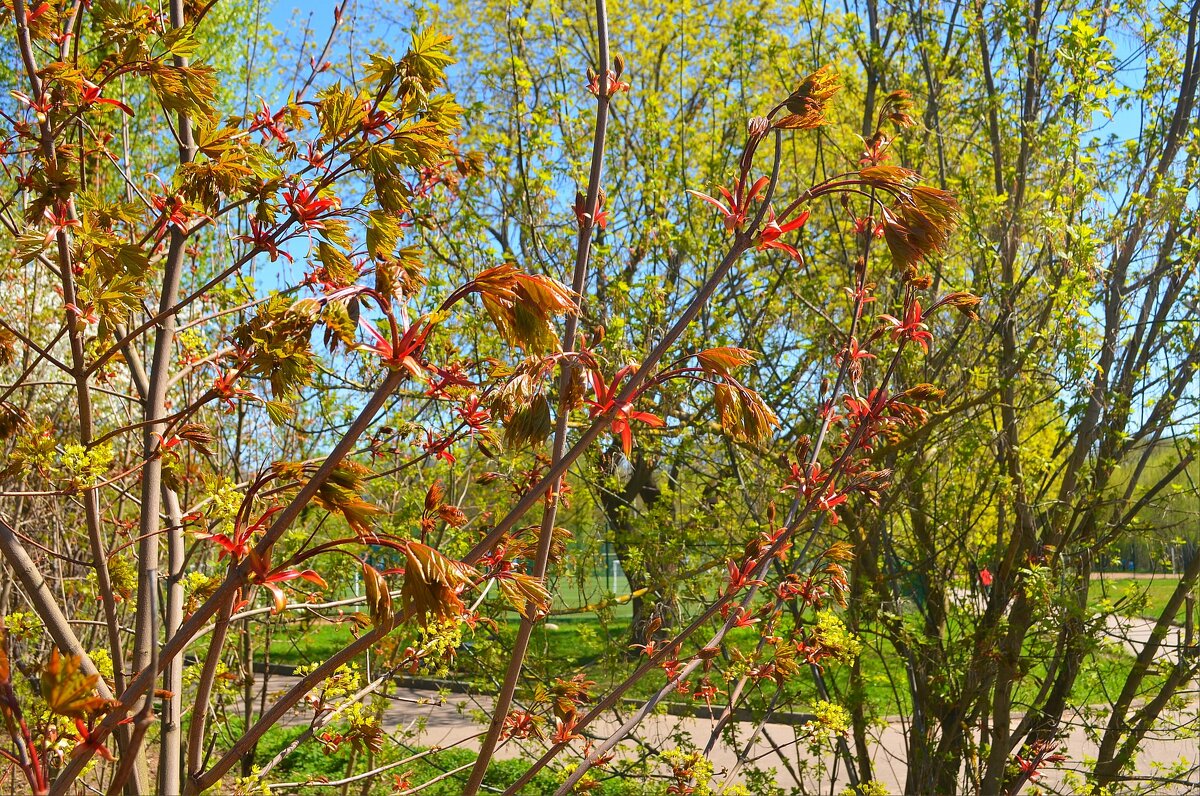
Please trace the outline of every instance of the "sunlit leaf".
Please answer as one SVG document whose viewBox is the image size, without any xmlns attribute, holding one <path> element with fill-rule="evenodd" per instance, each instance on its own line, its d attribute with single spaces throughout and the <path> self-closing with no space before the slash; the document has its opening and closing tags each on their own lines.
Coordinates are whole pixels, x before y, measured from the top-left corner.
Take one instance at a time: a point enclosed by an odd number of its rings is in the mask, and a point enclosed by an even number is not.
<svg viewBox="0 0 1200 796">
<path fill-rule="evenodd" d="M 698 352 L 695 356 L 704 370 L 718 375 L 727 376 L 734 370 L 755 361 L 758 357 L 757 353 L 746 349 L 734 347 L 719 347 Z"/>
<path fill-rule="evenodd" d="M 513 573 L 498 580 L 499 588 L 512 607 L 525 619 L 535 620 L 547 615 L 550 607 L 550 594 L 541 580 L 525 573 Z"/>
<path fill-rule="evenodd" d="M 462 563 L 448 558 L 429 546 L 416 542 L 409 542 L 405 547 L 406 564 L 401 595 L 404 609 L 415 613 L 418 623 L 427 624 L 431 615 L 441 619 L 448 619 L 460 616 L 466 609 L 458 593 L 478 575 L 474 569 Z"/>
<path fill-rule="evenodd" d="M 73 655 L 63 656 L 57 648 L 53 648 L 49 659 L 43 668 L 40 679 L 41 694 L 51 712 L 66 717 L 83 719 L 114 704 L 112 700 L 100 697 L 96 692 L 99 674 L 85 675 L 81 669 L 81 657 Z"/>
</svg>

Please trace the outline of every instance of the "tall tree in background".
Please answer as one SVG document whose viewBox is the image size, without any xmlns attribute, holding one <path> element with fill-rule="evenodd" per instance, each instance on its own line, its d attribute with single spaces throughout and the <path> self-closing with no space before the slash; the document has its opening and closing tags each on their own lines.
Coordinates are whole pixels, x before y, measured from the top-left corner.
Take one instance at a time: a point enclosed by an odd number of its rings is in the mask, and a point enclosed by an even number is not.
<svg viewBox="0 0 1200 796">
<path fill-rule="evenodd" d="M 614 115 L 610 162 L 624 189 L 614 194 L 596 258 L 597 290 L 611 298 L 583 311 L 635 356 L 665 307 L 687 295 L 712 243 L 691 231 L 701 219 L 690 205 L 669 201 L 672 185 L 719 185 L 737 112 L 802 53 L 816 62 L 845 60 L 847 108 L 863 109 L 789 150 L 784 181 L 804 173 L 805 164 L 854 163 L 886 148 L 893 162 L 923 172 L 964 199 L 966 232 L 932 270 L 934 284 L 966 285 L 983 297 L 984 327 L 934 349 L 929 359 L 906 361 L 896 376 L 901 386 L 931 381 L 947 388 L 946 400 L 909 441 L 919 453 L 906 461 L 890 446 L 874 457 L 902 485 L 878 507 L 850 503 L 851 524 L 828 529 L 827 542 L 848 538 L 856 544 L 848 619 L 883 659 L 897 660 L 894 703 L 864 704 L 865 672 L 857 663 L 845 697 L 853 708 L 858 777 L 872 779 L 870 718 L 912 713 L 907 755 L 910 792 L 950 792 L 962 785 L 992 793 L 1024 786 L 1037 767 L 1019 767 L 1081 725 L 1101 736 L 1095 780 L 1108 784 L 1132 761 L 1141 738 L 1196 672 L 1186 659 L 1164 674 L 1153 664 L 1196 581 L 1195 554 L 1137 660 L 1123 666 L 1118 693 L 1102 694 L 1094 674 L 1116 665 L 1102 643 L 1108 614 L 1096 614 L 1092 573 L 1129 544 L 1160 549 L 1195 523 L 1196 453 L 1195 60 L 1195 4 L 1107 7 L 1013 3 L 961 5 L 864 2 L 843 12 L 814 3 L 789 11 L 793 26 L 772 25 L 782 12 L 769 5 L 628 7 L 612 33 L 638 74 L 629 103 L 637 110 Z M 575 188 L 586 151 L 577 119 L 554 100 L 572 95 L 562 76 L 565 54 L 585 51 L 591 23 L 550 3 L 442 15 L 473 34 L 461 43 L 478 68 L 462 96 L 478 107 L 506 109 L 466 132 L 495 158 L 487 195 L 454 229 L 453 259 L 481 249 L 515 251 L 553 271 L 567 222 L 544 211 Z M 778 463 L 750 449 L 669 433 L 645 436 L 628 463 L 615 450 L 597 459 L 596 501 L 579 512 L 572 531 L 603 523 L 638 593 L 670 623 L 680 611 L 677 572 L 701 570 L 772 497 L 756 489 Z M 838 267 L 832 213 L 808 221 L 798 263 L 769 256 L 727 283 L 696 329 L 697 340 L 743 339 L 764 354 L 753 383 L 778 413 L 784 442 L 814 431 L 806 415 L 833 363 L 815 354 L 832 329 L 829 282 Z M 896 89 L 911 93 L 917 129 L 893 142 L 874 135 L 878 106 Z M 664 391 L 655 410 L 671 425 L 705 409 Z M 1108 704 L 1099 723 L 1082 708 Z M 916 609 L 901 616 L 893 607 L 914 600 Z M 841 52 L 827 50 L 831 39 L 849 42 Z M 1175 523 L 1155 532 L 1156 516 Z M 580 568 L 596 566 L 581 550 Z"/>
<path fill-rule="evenodd" d="M 1074 728 L 1084 726 L 1101 737 L 1092 775 L 1097 786 L 1112 785 L 1135 760 L 1140 742 L 1166 706 L 1195 675 L 1195 663 L 1177 651 L 1164 671 L 1153 664 L 1200 572 L 1194 555 L 1116 693 L 1106 694 L 1084 681 L 1106 666 L 1102 640 L 1106 617 L 1092 613 L 1093 571 L 1108 564 L 1108 550 L 1153 528 L 1146 520 L 1195 492 L 1198 346 L 1193 325 L 1197 296 L 1195 175 L 1196 6 L 1160 4 L 1147 24 L 1143 9 L 1004 4 L 907 8 L 911 25 L 886 26 L 888 45 L 878 51 L 862 36 L 863 65 L 878 85 L 890 86 L 914 70 L 921 78 L 928 145 L 906 154 L 909 164 L 941 173 L 965 203 L 968 255 L 948 260 L 947 278 L 965 280 L 995 309 L 977 352 L 946 347 L 908 377 L 946 385 L 949 399 L 912 441 L 918 453 L 898 470 L 901 489 L 860 518 L 863 528 L 856 564 L 856 620 L 879 628 L 908 670 L 901 687 L 912 701 L 908 790 L 1013 792 L 1029 781 L 1037 767 L 1012 763 L 1040 759 Z M 897 578 L 907 578 L 918 592 L 919 613 L 900 620 L 883 609 L 899 594 Z M 868 774 L 863 713 L 857 711 L 860 767 Z M 981 612 L 962 596 L 981 593 L 980 572 L 989 583 Z M 1112 702 L 1097 719 L 1082 708 Z M 867 18 L 883 14 L 872 2 Z"/>
</svg>

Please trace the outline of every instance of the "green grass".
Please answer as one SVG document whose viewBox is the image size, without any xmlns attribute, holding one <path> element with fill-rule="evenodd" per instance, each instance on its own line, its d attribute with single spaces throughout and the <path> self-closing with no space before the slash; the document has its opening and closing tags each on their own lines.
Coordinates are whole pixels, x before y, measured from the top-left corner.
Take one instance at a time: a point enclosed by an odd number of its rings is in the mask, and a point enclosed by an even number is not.
<svg viewBox="0 0 1200 796">
<path fill-rule="evenodd" d="M 556 661 L 564 662 L 574 658 L 593 662 L 612 644 L 623 644 L 629 633 L 628 627 L 632 617 L 629 583 L 622 573 L 609 574 L 601 571 L 559 579 L 552 590 L 554 597 L 553 612 L 548 622 L 561 628 L 547 632 L 542 625 L 535 634 L 534 644 L 548 648 Z M 276 623 L 271 636 L 270 659 L 272 663 L 287 665 L 308 664 L 325 660 L 352 641 L 354 624 L 305 620 L 285 626 Z M 611 634 L 603 633 L 596 611 L 602 612 L 614 628 Z M 515 628 L 515 614 L 510 614 L 511 623 Z"/>
<path fill-rule="evenodd" d="M 611 573 L 593 571 L 579 576 L 560 577 L 553 585 L 552 591 L 554 598 L 553 613 L 567 617 L 575 615 L 566 612 L 588 606 L 604 605 L 607 612 L 615 618 L 623 618 L 628 619 L 632 617 L 632 604 L 629 598 L 631 588 L 625 576 L 619 572 Z"/>
<path fill-rule="evenodd" d="M 631 607 L 627 604 L 612 606 L 603 622 L 593 613 L 559 613 L 537 627 L 531 641 L 530 657 L 548 675 L 585 671 L 601 686 L 616 684 L 632 669 L 627 652 Z M 1116 574 L 1093 580 L 1089 596 L 1090 611 L 1113 610 L 1122 615 L 1158 618 L 1178 580 L 1168 575 L 1151 579 L 1133 578 Z M 271 637 L 270 659 L 273 663 L 294 665 L 324 661 L 353 640 L 352 623 L 308 622 L 275 627 Z M 903 668 L 900 654 L 889 647 L 863 659 L 866 697 L 870 703 L 895 705 L 896 696 L 889 681 Z M 627 594 L 628 585 L 620 575 L 613 584 L 600 575 L 592 575 L 584 584 L 563 588 L 557 611 L 594 603 L 616 594 Z M 754 628 L 734 632 L 731 642 L 748 653 L 759 638 Z M 500 647 L 509 642 L 516 627 L 515 616 L 500 626 Z M 651 677 L 631 695 L 646 696 L 661 683 L 661 677 Z M 806 677 L 795 697 L 806 700 L 812 696 L 811 678 Z M 486 631 L 479 631 L 472 641 L 472 650 L 488 646 Z M 481 671 L 467 672 L 467 679 L 484 682 Z M 835 682 L 843 675 L 833 672 L 830 676 Z M 611 584 L 615 592 L 606 591 Z"/>
<path fill-rule="evenodd" d="M 270 648 L 270 661 L 277 664 L 296 665 L 316 663 L 327 659 L 353 641 L 352 623 L 311 622 L 304 625 L 290 625 L 276 628 L 272 634 Z"/>
<path fill-rule="evenodd" d="M 308 741 L 288 756 L 268 775 L 271 782 L 302 782 L 321 779 L 336 780 L 367 769 L 365 758 L 358 755 L 351 770 L 352 752 L 348 745 L 333 751 L 314 741 Z M 397 775 L 412 786 L 420 785 L 473 762 L 476 753 L 463 749 L 450 749 L 437 752 L 397 767 L 376 777 L 369 790 L 370 796 L 383 796 L 394 793 Z M 626 779 L 602 779 L 593 794 L 600 796 L 637 796 L 664 793 L 665 786 L 648 785 L 644 777 L 631 777 Z M 485 789 L 499 792 L 513 783 L 528 769 L 528 760 L 494 760 L 484 780 Z M 265 733 L 256 750 L 255 761 L 261 766 L 301 733 L 302 728 L 276 727 Z M 468 768 L 421 791 L 429 796 L 459 796 L 469 772 Z M 543 770 L 520 793 L 535 796 L 550 796 L 561 783 L 560 775 Z M 372 761 L 375 767 L 409 758 L 425 750 L 421 747 L 385 743 L 385 749 Z M 313 796 L 334 793 L 326 784 L 288 789 L 285 793 L 297 796 Z M 363 782 L 355 782 L 350 793 L 361 794 Z"/>
<path fill-rule="evenodd" d="M 621 682 L 641 662 L 628 652 L 629 618 L 616 618 L 602 624 L 592 613 L 557 616 L 537 626 L 531 639 L 527 668 L 530 681 L 545 681 L 582 672 L 596 683 L 595 691 L 602 693 Z M 910 709 L 910 697 L 904 682 L 904 657 L 885 640 L 868 637 L 861 657 L 863 697 L 878 715 L 890 715 Z M 305 627 L 295 627 L 288 635 L 278 630 L 272 636 L 271 662 L 292 665 L 309 664 L 325 660 L 352 640 L 351 624 L 312 623 Z M 494 659 L 510 648 L 518 624 L 514 621 L 499 625 L 497 639 L 489 640 L 487 632 L 478 630 L 459 660 L 457 669 L 444 676 L 472 683 L 484 692 L 491 690 L 490 670 Z M 1102 700 L 1120 686 L 1132 658 L 1118 650 L 1096 654 L 1079 678 L 1073 696 L 1079 704 Z M 1165 604 L 1170 584 L 1164 580 L 1136 580 L 1125 578 L 1104 583 L 1111 600 L 1123 597 L 1127 588 L 1137 589 L 1135 596 L 1151 608 Z M 807 670 L 789 681 L 780 703 L 785 711 L 806 712 L 817 698 L 816 686 Z M 849 694 L 849 666 L 832 665 L 825 672 L 826 683 L 834 697 Z M 627 696 L 634 699 L 647 698 L 665 683 L 665 673 L 653 672 L 632 688 Z M 757 628 L 742 628 L 729 634 L 729 647 L 751 653 L 758 641 Z M 746 707 L 761 710 L 774 694 L 771 686 L 748 692 Z M 1031 698 L 1041 665 L 1035 662 L 1026 687 Z M 1094 585 L 1096 611 L 1100 609 L 1100 584 Z M 1134 607 L 1141 604 L 1130 595 L 1120 605 Z M 674 695 L 673 701 L 691 702 L 686 695 Z M 1040 657 L 1032 649 L 1027 652 L 1034 662 Z M 702 633 L 695 646 L 704 642 Z"/>
<path fill-rule="evenodd" d="M 1132 578 L 1119 575 L 1107 575 L 1092 581 L 1089 596 L 1089 607 L 1095 611 L 1110 610 L 1125 616 L 1140 616 L 1157 620 L 1178 584 L 1178 577 L 1172 575 L 1143 579 Z"/>
</svg>

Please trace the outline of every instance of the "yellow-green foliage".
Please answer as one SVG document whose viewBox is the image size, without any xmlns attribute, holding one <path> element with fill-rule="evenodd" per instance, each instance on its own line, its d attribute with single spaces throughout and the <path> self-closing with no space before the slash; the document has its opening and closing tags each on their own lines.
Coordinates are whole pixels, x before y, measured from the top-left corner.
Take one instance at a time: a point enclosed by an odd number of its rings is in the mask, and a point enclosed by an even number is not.
<svg viewBox="0 0 1200 796">
<path fill-rule="evenodd" d="M 846 627 L 845 622 L 836 614 L 827 610 L 818 612 L 812 631 L 814 641 L 836 661 L 846 664 L 852 663 L 862 652 L 862 644 L 859 638 Z"/>
</svg>

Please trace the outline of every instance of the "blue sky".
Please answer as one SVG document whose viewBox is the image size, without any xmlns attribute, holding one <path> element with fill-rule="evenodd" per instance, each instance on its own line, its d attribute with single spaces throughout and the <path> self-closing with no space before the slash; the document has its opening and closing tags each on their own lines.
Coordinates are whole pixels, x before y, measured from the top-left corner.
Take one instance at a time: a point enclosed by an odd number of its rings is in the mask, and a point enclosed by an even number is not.
<svg viewBox="0 0 1200 796">
<path fill-rule="evenodd" d="M 292 24 L 298 21 L 302 21 L 311 14 L 314 22 L 328 22 L 332 16 L 332 10 L 336 4 L 331 0 L 278 0 L 274 2 L 270 0 L 264 0 L 264 4 L 269 7 L 268 20 L 282 31 L 286 31 Z"/>
</svg>

